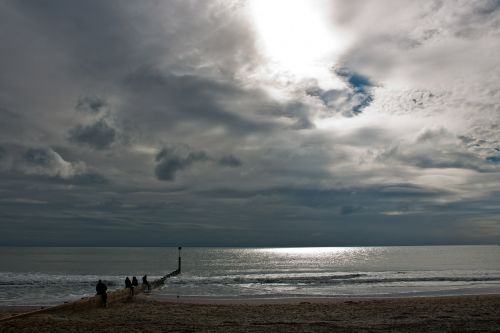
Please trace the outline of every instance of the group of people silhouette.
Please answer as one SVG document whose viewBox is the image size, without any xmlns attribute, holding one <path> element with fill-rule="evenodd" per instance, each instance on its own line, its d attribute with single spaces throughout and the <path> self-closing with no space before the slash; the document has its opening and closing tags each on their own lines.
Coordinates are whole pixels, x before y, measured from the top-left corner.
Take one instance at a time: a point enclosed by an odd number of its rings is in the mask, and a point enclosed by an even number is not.
<svg viewBox="0 0 500 333">
<path fill-rule="evenodd" d="M 103 306 L 106 307 L 107 305 L 107 287 L 105 283 L 101 280 L 99 280 L 96 286 L 96 294 L 101 296 Z M 129 289 L 129 297 L 133 297 L 135 293 L 134 288 L 139 286 L 139 282 L 135 276 L 133 276 L 131 281 L 127 275 L 125 282 L 125 288 Z M 147 279 L 147 274 L 142 277 L 144 292 L 151 292 L 151 286 Z"/>
</svg>

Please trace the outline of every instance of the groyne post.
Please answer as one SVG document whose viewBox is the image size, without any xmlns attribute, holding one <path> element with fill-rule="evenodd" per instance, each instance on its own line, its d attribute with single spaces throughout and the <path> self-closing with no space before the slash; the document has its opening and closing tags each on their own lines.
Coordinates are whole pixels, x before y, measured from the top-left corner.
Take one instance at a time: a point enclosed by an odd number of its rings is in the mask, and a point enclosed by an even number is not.
<svg viewBox="0 0 500 333">
<path fill-rule="evenodd" d="M 181 271 L 181 251 L 182 247 L 178 247 L 178 271 L 179 275 Z"/>
</svg>

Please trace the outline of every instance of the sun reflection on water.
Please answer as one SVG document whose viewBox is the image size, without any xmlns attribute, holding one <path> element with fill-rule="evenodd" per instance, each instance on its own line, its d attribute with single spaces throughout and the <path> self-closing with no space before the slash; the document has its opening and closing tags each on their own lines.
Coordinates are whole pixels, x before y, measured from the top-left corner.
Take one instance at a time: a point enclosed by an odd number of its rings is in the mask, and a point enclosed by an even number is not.
<svg viewBox="0 0 500 333">
<path fill-rule="evenodd" d="M 266 252 L 279 255 L 287 255 L 310 256 L 317 256 L 347 253 L 351 252 L 356 251 L 356 248 L 346 247 L 298 247 L 294 248 L 275 248 L 259 249 L 259 251 Z"/>
<path fill-rule="evenodd" d="M 324 262 L 325 260 L 338 263 L 336 264 L 345 264 L 357 262 L 362 262 L 368 260 L 372 260 L 376 257 L 382 254 L 381 251 L 383 252 L 381 248 L 373 247 L 297 247 L 293 248 L 270 248 L 256 249 L 255 251 L 265 256 L 278 257 L 282 257 L 288 261 L 298 262 L 299 261 L 310 264 Z"/>
</svg>

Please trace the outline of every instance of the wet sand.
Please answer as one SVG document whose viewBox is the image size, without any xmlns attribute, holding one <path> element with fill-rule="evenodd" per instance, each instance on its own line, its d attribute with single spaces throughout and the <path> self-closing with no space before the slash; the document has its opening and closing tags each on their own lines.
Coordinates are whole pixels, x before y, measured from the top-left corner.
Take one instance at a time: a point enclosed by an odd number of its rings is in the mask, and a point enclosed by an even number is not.
<svg viewBox="0 0 500 333">
<path fill-rule="evenodd" d="M 75 312 L 71 311 L 35 315 L 25 318 L 14 319 L 0 323 L 0 333 L 13 332 L 500 332 L 500 295 L 470 296 L 382 299 L 354 299 L 350 300 L 328 299 L 258 300 L 223 301 L 198 300 L 160 301 L 145 297 L 139 297 L 129 302 L 112 304 L 108 307 Z M 29 308 L 2 307 L 0 311 L 0 318 L 31 309 Z"/>
</svg>

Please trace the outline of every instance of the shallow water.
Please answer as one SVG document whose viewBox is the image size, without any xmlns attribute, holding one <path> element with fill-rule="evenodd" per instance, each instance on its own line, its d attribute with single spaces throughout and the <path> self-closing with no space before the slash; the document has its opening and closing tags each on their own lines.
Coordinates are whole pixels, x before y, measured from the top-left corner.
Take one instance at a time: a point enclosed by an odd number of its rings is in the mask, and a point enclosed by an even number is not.
<svg viewBox="0 0 500 333">
<path fill-rule="evenodd" d="M 154 293 L 164 297 L 253 298 L 298 297 L 384 297 L 463 294 L 500 293 L 500 246 L 422 246 L 415 247 L 296 248 L 183 248 L 182 253 L 182 275 L 169 279 L 167 285 Z M 0 305 L 42 305 L 53 304 L 94 294 L 94 287 L 97 280 L 102 279 L 107 282 L 110 289 L 122 288 L 124 276 L 141 276 L 147 272 L 150 280 L 177 269 L 178 248 L 2 248 L 0 256 Z"/>
</svg>

